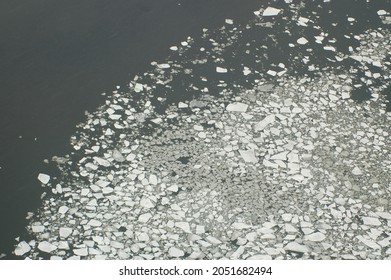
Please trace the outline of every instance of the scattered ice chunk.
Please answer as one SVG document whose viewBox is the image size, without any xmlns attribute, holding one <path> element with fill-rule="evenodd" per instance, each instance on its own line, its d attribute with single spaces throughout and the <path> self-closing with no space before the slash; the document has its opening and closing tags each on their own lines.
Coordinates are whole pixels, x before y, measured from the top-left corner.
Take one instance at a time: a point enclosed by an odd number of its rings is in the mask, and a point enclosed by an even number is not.
<svg viewBox="0 0 391 280">
<path fill-rule="evenodd" d="M 169 256 L 173 258 L 176 258 L 181 257 L 185 255 L 184 251 L 181 250 L 175 247 L 171 247 L 168 252 Z"/>
<path fill-rule="evenodd" d="M 169 49 L 173 51 L 177 51 L 178 49 L 178 47 L 176 46 L 171 46 Z"/>
<path fill-rule="evenodd" d="M 352 174 L 357 175 L 362 175 L 363 174 L 361 170 L 357 167 L 354 167 L 352 171 Z"/>
<path fill-rule="evenodd" d="M 267 73 L 268 75 L 275 76 L 277 75 L 277 72 L 273 70 L 268 70 Z"/>
<path fill-rule="evenodd" d="M 220 241 L 220 240 L 212 236 L 207 236 L 205 239 L 206 241 L 210 243 L 215 245 L 223 243 Z"/>
<path fill-rule="evenodd" d="M 272 7 L 267 7 L 264 11 L 262 15 L 263 16 L 274 16 L 278 15 L 281 11 L 281 9 L 279 9 Z"/>
<path fill-rule="evenodd" d="M 225 23 L 227 24 L 231 24 L 232 25 L 233 24 L 233 20 L 231 19 L 225 19 Z"/>
<path fill-rule="evenodd" d="M 238 222 L 236 222 L 232 224 L 232 227 L 238 230 L 247 229 L 252 227 L 253 226 L 244 223 Z"/>
<path fill-rule="evenodd" d="M 135 92 L 138 92 L 136 93 L 143 91 L 144 86 L 142 84 L 138 83 L 136 83 L 134 87 Z"/>
<path fill-rule="evenodd" d="M 73 249 L 73 253 L 78 256 L 88 256 L 88 249 L 86 246 L 85 248 Z"/>
<path fill-rule="evenodd" d="M 73 231 L 72 228 L 65 227 L 61 227 L 59 230 L 60 237 L 64 238 L 64 239 L 71 235 Z"/>
<path fill-rule="evenodd" d="M 336 51 L 335 47 L 331 46 L 324 46 L 323 49 L 326 50 L 336 52 Z"/>
<path fill-rule="evenodd" d="M 173 185 L 167 188 L 168 191 L 176 193 L 174 192 L 177 192 L 179 190 L 178 185 L 174 185 L 176 184 Z"/>
<path fill-rule="evenodd" d="M 307 44 L 308 42 L 308 40 L 306 38 L 302 37 L 298 39 L 297 42 L 298 44 L 303 45 Z"/>
<path fill-rule="evenodd" d="M 149 182 L 151 185 L 155 185 L 155 187 L 158 183 L 158 180 L 156 175 L 152 174 L 149 176 Z"/>
<path fill-rule="evenodd" d="M 46 241 L 43 241 L 38 244 L 38 249 L 43 252 L 49 253 L 57 249 L 57 247 Z"/>
<path fill-rule="evenodd" d="M 148 208 L 147 209 L 155 207 L 154 203 L 148 198 L 145 197 L 141 199 L 140 202 L 140 206 L 144 208 Z"/>
<path fill-rule="evenodd" d="M 216 67 L 216 72 L 219 73 L 226 73 L 229 71 L 225 68 L 219 67 Z"/>
<path fill-rule="evenodd" d="M 316 232 L 305 236 L 305 239 L 313 242 L 319 242 L 323 241 L 326 237 L 323 233 L 319 232 Z"/>
<path fill-rule="evenodd" d="M 272 156 L 271 157 L 270 159 L 273 160 L 283 160 L 283 161 L 287 159 L 287 156 L 288 152 L 286 151 L 279 153 Z"/>
<path fill-rule="evenodd" d="M 93 158 L 96 162 L 97 164 L 105 167 L 109 167 L 111 164 L 108 160 L 98 157 L 93 157 Z"/>
<path fill-rule="evenodd" d="M 86 224 L 91 226 L 94 227 L 99 227 L 103 224 L 99 221 L 94 219 L 92 219 Z"/>
<path fill-rule="evenodd" d="M 263 130 L 269 125 L 275 122 L 275 115 L 268 115 L 268 116 L 264 118 L 264 119 L 254 126 L 254 130 L 257 131 Z"/>
<path fill-rule="evenodd" d="M 108 186 L 109 184 L 110 186 L 110 182 L 103 180 L 99 180 L 94 184 L 102 188 L 104 188 Z"/>
<path fill-rule="evenodd" d="M 235 260 L 239 259 L 244 252 L 245 251 L 245 247 L 243 246 L 239 246 L 237 250 L 232 254 L 230 258 L 234 260 Z"/>
<path fill-rule="evenodd" d="M 45 228 L 43 225 L 39 224 L 40 225 L 32 225 L 32 231 L 35 233 L 44 232 Z"/>
<path fill-rule="evenodd" d="M 289 242 L 284 248 L 285 250 L 290 251 L 302 253 L 306 253 L 309 252 L 309 248 L 307 246 L 300 244 L 296 242 Z"/>
<path fill-rule="evenodd" d="M 31 248 L 29 244 L 27 242 L 24 241 L 20 242 L 16 247 L 14 252 L 16 254 L 14 255 L 21 256 L 25 254 L 31 250 Z"/>
<path fill-rule="evenodd" d="M 381 246 L 374 241 L 366 238 L 362 236 L 357 236 L 357 240 L 358 238 L 362 243 L 371 248 L 376 250 L 381 249 Z"/>
<path fill-rule="evenodd" d="M 157 64 L 158 68 L 162 69 L 166 69 L 170 68 L 170 64 L 164 63 L 166 64 L 159 64 L 158 65 Z"/>
<path fill-rule="evenodd" d="M 175 225 L 177 227 L 183 230 L 183 231 L 187 233 L 191 233 L 190 228 L 190 227 L 189 223 L 185 222 L 176 222 Z"/>
<path fill-rule="evenodd" d="M 248 107 L 248 105 L 243 103 L 237 102 L 236 103 L 228 104 L 226 108 L 227 111 L 238 112 L 246 112 Z"/>
<path fill-rule="evenodd" d="M 151 217 L 152 219 L 152 215 L 150 213 L 146 213 L 141 215 L 140 215 L 138 219 L 139 222 L 143 223 L 147 223 L 150 219 Z"/>
<path fill-rule="evenodd" d="M 350 55 L 352 56 L 348 56 L 354 60 L 358 61 L 359 62 L 363 61 L 363 60 L 362 56 L 354 55 Z"/>
<path fill-rule="evenodd" d="M 126 160 L 125 159 L 121 153 L 121 152 L 116 149 L 114 149 L 112 153 L 112 157 L 118 162 L 122 162 Z"/>
<path fill-rule="evenodd" d="M 126 158 L 127 161 L 133 161 L 136 157 L 136 155 L 132 153 L 130 153 Z"/>
<path fill-rule="evenodd" d="M 46 174 L 40 173 L 39 173 L 38 177 L 37 177 L 40 182 L 44 184 L 47 184 L 50 180 L 50 176 Z"/>
<path fill-rule="evenodd" d="M 348 92 L 342 92 L 342 97 L 341 95 L 342 99 L 349 99 L 350 97 L 350 93 Z"/>
<path fill-rule="evenodd" d="M 189 107 L 186 103 L 180 102 L 178 104 L 178 108 L 188 108 Z"/>
<path fill-rule="evenodd" d="M 381 16 L 387 15 L 387 12 L 384 10 L 378 10 L 377 13 L 380 17 Z"/>
<path fill-rule="evenodd" d="M 245 162 L 253 163 L 257 163 L 258 161 L 258 159 L 255 154 L 255 151 L 251 149 L 247 150 L 239 150 L 239 152 L 241 156 Z"/>
<path fill-rule="evenodd" d="M 378 218 L 370 217 L 362 217 L 362 218 L 364 225 L 376 226 L 380 226 L 381 224 L 380 220 Z"/>
<path fill-rule="evenodd" d="M 243 74 L 246 76 L 250 74 L 251 72 L 251 71 L 248 67 L 244 67 Z"/>
</svg>

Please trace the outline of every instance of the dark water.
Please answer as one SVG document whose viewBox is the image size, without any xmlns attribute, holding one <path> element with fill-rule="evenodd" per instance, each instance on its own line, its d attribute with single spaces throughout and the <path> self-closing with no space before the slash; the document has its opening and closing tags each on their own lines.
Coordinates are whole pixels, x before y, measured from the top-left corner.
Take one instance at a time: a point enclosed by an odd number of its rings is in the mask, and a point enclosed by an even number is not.
<svg viewBox="0 0 391 280">
<path fill-rule="evenodd" d="M 1 36 L 0 53 L 0 185 L 0 253 L 9 253 L 13 248 L 14 238 L 24 234 L 26 212 L 35 210 L 39 206 L 42 190 L 36 178 L 39 172 L 45 172 L 49 167 L 42 161 L 56 155 L 65 154 L 69 148 L 68 142 L 71 135 L 75 130 L 75 125 L 84 119 L 84 112 L 93 110 L 105 100 L 101 92 L 110 92 L 118 85 L 124 85 L 131 77 L 146 70 L 151 61 L 162 59 L 168 55 L 170 46 L 183 40 L 188 36 L 198 36 L 204 27 L 213 28 L 222 25 L 225 18 L 233 18 L 235 22 L 246 21 L 251 13 L 259 8 L 259 0 L 118 0 L 114 1 L 104 0 L 52 0 L 20 1 L 2 0 L 0 4 L 0 32 Z"/>
</svg>

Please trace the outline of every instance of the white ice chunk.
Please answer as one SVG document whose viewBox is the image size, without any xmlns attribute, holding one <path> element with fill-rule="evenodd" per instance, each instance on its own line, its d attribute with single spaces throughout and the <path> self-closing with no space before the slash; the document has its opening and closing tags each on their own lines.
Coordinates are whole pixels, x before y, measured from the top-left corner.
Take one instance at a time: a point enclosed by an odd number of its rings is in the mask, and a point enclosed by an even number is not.
<svg viewBox="0 0 391 280">
<path fill-rule="evenodd" d="M 238 102 L 236 103 L 228 104 L 226 108 L 227 111 L 238 112 L 246 112 L 248 107 L 248 105 L 243 103 Z"/>
<path fill-rule="evenodd" d="M 219 73 L 226 73 L 229 71 L 225 68 L 219 67 L 216 67 L 216 72 Z"/>
<path fill-rule="evenodd" d="M 73 249 L 74 254 L 78 256 L 88 256 L 88 249 L 86 246 L 85 248 Z"/>
<path fill-rule="evenodd" d="M 262 15 L 263 16 L 275 16 L 279 14 L 281 10 L 282 9 L 277 9 L 273 7 L 267 7 L 264 11 Z"/>
<path fill-rule="evenodd" d="M 14 250 L 15 255 L 20 256 L 21 256 L 30 251 L 31 249 L 30 245 L 27 242 L 23 241 L 21 242 L 16 246 L 15 251 Z"/>
<path fill-rule="evenodd" d="M 307 246 L 299 244 L 300 243 L 294 242 L 290 242 L 283 248 L 287 251 L 290 251 L 302 253 L 306 253 L 310 251 L 309 250 Z"/>
<path fill-rule="evenodd" d="M 354 169 L 352 171 L 353 174 L 356 175 L 362 175 L 363 174 L 361 170 L 357 167 L 354 167 Z"/>
<path fill-rule="evenodd" d="M 231 24 L 232 25 L 233 24 L 233 20 L 231 19 L 225 19 L 225 23 L 227 24 Z"/>
<path fill-rule="evenodd" d="M 49 253 L 57 249 L 57 247 L 46 241 L 43 241 L 38 244 L 38 249 L 41 251 Z"/>
<path fill-rule="evenodd" d="M 381 16 L 387 15 L 387 12 L 384 10 L 378 10 L 377 13 L 380 17 Z"/>
<path fill-rule="evenodd" d="M 143 223 L 147 223 L 150 219 L 152 216 L 150 213 L 146 213 L 141 215 L 140 215 L 138 219 L 139 222 Z"/>
<path fill-rule="evenodd" d="M 269 125 L 275 122 L 275 115 L 269 115 L 267 116 L 257 124 L 254 126 L 254 130 L 257 131 L 263 130 Z"/>
<path fill-rule="evenodd" d="M 304 45 L 308 43 L 308 40 L 306 38 L 302 37 L 298 39 L 297 42 L 299 44 Z"/>
<path fill-rule="evenodd" d="M 37 177 L 40 182 L 44 184 L 47 184 L 50 180 L 50 176 L 46 174 L 40 173 L 39 173 L 38 177 Z"/>
<path fill-rule="evenodd" d="M 255 155 L 255 151 L 251 149 L 249 150 L 239 150 L 239 152 L 241 156 L 245 162 L 253 163 L 257 163 L 258 161 L 257 157 Z"/>
<path fill-rule="evenodd" d="M 59 230 L 60 237 L 64 238 L 64 239 L 71 235 L 73 231 L 72 228 L 63 227 L 62 226 Z"/>
<path fill-rule="evenodd" d="M 170 65 L 166 63 L 162 64 L 158 64 L 157 66 L 159 67 L 157 68 L 164 69 L 170 68 Z"/>
<path fill-rule="evenodd" d="M 141 92 L 142 91 L 144 86 L 142 84 L 138 83 L 136 83 L 134 87 L 135 92 Z"/>
<path fill-rule="evenodd" d="M 181 257 L 185 255 L 184 251 L 181 250 L 177 248 L 173 247 L 171 247 L 168 252 L 169 256 L 175 258 Z"/>
<path fill-rule="evenodd" d="M 149 183 L 152 185 L 157 185 L 158 183 L 158 179 L 156 175 L 152 174 L 149 176 Z"/>
<path fill-rule="evenodd" d="M 191 233 L 190 228 L 190 227 L 189 223 L 185 222 L 176 222 L 175 225 L 177 227 L 183 230 L 183 231 L 187 233 Z"/>
</svg>

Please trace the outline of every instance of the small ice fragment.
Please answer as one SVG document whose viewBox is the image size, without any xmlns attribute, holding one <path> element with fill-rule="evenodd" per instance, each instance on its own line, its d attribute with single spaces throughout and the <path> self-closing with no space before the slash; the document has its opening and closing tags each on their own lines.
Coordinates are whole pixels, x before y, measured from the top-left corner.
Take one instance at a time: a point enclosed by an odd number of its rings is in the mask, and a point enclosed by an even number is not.
<svg viewBox="0 0 391 280">
<path fill-rule="evenodd" d="M 225 19 L 225 23 L 227 24 L 231 24 L 232 25 L 233 24 L 233 20 L 231 19 Z"/>
<path fill-rule="evenodd" d="M 271 7 L 267 7 L 264 11 L 262 15 L 263 16 L 275 16 L 279 14 L 281 10 L 279 9 L 278 9 Z"/>
<path fill-rule="evenodd" d="M 298 39 L 297 42 L 299 44 L 304 45 L 308 43 L 308 40 L 306 38 L 302 37 Z"/>
<path fill-rule="evenodd" d="M 324 46 L 324 50 L 327 50 L 335 52 L 337 50 L 332 46 Z"/>
<path fill-rule="evenodd" d="M 219 67 L 216 67 L 216 72 L 219 73 L 226 73 L 229 71 L 225 68 Z"/>
<path fill-rule="evenodd" d="M 387 15 L 387 12 L 384 10 L 378 10 L 377 13 L 380 17 L 381 16 Z"/>
<path fill-rule="evenodd" d="M 170 65 L 166 63 L 164 64 L 160 64 L 156 65 L 159 67 L 157 68 L 164 69 L 170 68 Z"/>
<path fill-rule="evenodd" d="M 19 243 L 15 249 L 14 253 L 16 254 L 14 255 L 21 256 L 30 251 L 31 249 L 30 245 L 27 242 L 23 241 Z"/>
<path fill-rule="evenodd" d="M 169 256 L 175 258 L 181 257 L 185 255 L 184 251 L 181 250 L 177 248 L 173 247 L 171 247 L 168 252 Z"/>
<path fill-rule="evenodd" d="M 173 47 L 168 48 L 173 51 L 177 51 L 178 49 L 178 47 L 176 46 L 171 46 Z"/>
<path fill-rule="evenodd" d="M 253 163 L 257 163 L 258 161 L 257 157 L 255 155 L 255 151 L 253 150 L 239 150 L 239 152 L 241 156 L 245 162 Z"/>
<path fill-rule="evenodd" d="M 256 131 L 263 130 L 270 124 L 274 123 L 275 119 L 275 116 L 273 115 L 269 115 L 266 117 L 257 124 L 254 126 L 254 130 Z"/>
<path fill-rule="evenodd" d="M 40 182 L 44 184 L 47 184 L 50 180 L 50 176 L 46 174 L 40 173 L 39 173 L 38 177 L 37 177 Z"/>
<path fill-rule="evenodd" d="M 152 175 L 149 176 L 149 183 L 152 185 L 157 185 L 158 181 L 157 176 L 152 174 Z"/>
<path fill-rule="evenodd" d="M 352 169 L 352 174 L 357 175 L 362 175 L 363 174 L 361 170 L 357 167 L 354 167 L 353 171 Z"/>
<path fill-rule="evenodd" d="M 267 74 L 272 76 L 276 76 L 277 72 L 273 70 L 269 70 L 268 69 Z"/>
<path fill-rule="evenodd" d="M 236 103 L 232 103 L 227 105 L 226 109 L 227 111 L 236 112 L 246 112 L 246 111 L 248 107 L 248 105 L 243 103 L 238 102 Z"/>
<path fill-rule="evenodd" d="M 46 241 L 43 241 L 39 243 L 38 248 L 41 251 L 49 253 L 57 249 L 57 247 Z"/>
</svg>

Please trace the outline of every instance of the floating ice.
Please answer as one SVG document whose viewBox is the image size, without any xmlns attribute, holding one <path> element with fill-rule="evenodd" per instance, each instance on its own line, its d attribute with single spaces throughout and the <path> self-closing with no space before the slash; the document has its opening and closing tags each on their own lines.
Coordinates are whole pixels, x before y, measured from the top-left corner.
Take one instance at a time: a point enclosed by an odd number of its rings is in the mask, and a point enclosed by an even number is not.
<svg viewBox="0 0 391 280">
<path fill-rule="evenodd" d="M 171 247 L 168 251 L 169 256 L 173 258 L 176 258 L 181 257 L 185 255 L 184 251 L 181 250 L 177 248 L 173 247 Z"/>
<path fill-rule="evenodd" d="M 38 244 L 38 249 L 43 252 L 49 253 L 57 249 L 57 247 L 50 243 L 46 241 L 43 241 Z"/>
<path fill-rule="evenodd" d="M 238 102 L 236 103 L 228 104 L 226 108 L 227 111 L 236 112 L 246 112 L 248 107 L 248 105 L 243 103 Z"/>
<path fill-rule="evenodd" d="M 309 248 L 307 246 L 300 244 L 296 242 L 289 242 L 284 248 L 285 250 L 290 251 L 302 253 L 306 253 L 309 252 Z"/>
<path fill-rule="evenodd" d="M 281 9 L 279 9 L 272 7 L 267 7 L 264 11 L 262 15 L 263 16 L 274 16 L 278 15 L 281 11 Z"/>
<path fill-rule="evenodd" d="M 23 241 L 21 242 L 16 246 L 15 251 L 14 250 L 15 255 L 20 256 L 21 256 L 30 251 L 31 249 L 30 245 L 27 242 Z"/>
<path fill-rule="evenodd" d="M 219 67 L 216 67 L 216 72 L 219 73 L 226 73 L 229 71 L 225 68 Z"/>
<path fill-rule="evenodd" d="M 308 40 L 306 38 L 302 37 L 298 39 L 297 42 L 298 44 L 303 45 L 307 44 L 308 42 Z"/>
<path fill-rule="evenodd" d="M 269 115 L 266 117 L 261 121 L 254 126 L 254 130 L 257 131 L 263 130 L 269 125 L 275 122 L 275 115 Z"/>
<path fill-rule="evenodd" d="M 250 163 L 256 163 L 258 162 L 258 158 L 255 155 L 255 151 L 253 150 L 239 150 L 239 152 L 244 161 Z"/>
<path fill-rule="evenodd" d="M 38 177 L 37 177 L 40 182 L 44 184 L 47 184 L 50 180 L 50 176 L 46 174 L 40 173 L 39 173 Z"/>
</svg>

